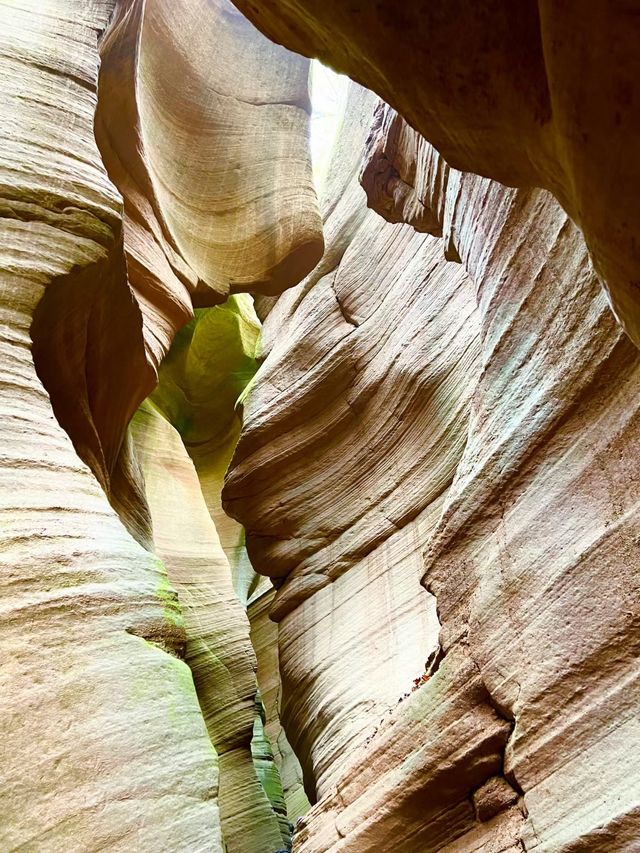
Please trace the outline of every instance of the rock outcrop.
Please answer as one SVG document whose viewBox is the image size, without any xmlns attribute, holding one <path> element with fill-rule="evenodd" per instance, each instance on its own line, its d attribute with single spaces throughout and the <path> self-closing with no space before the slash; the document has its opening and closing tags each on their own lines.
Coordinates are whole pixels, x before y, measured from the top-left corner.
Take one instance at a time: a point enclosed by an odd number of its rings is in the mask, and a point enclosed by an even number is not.
<svg viewBox="0 0 640 853">
<path fill-rule="evenodd" d="M 274 853 L 442 853 L 631 853 L 640 847 L 640 584 L 637 573 L 640 533 L 638 244 L 639 20 L 634 4 L 520 3 L 343 3 L 326 0 L 233 0 L 263 31 L 301 53 L 323 57 L 386 98 L 352 83 L 318 211 L 309 153 L 308 61 L 269 41 L 227 0 L 0 0 L 0 408 L 0 520 L 0 616 L 1 850 Z"/>
<path fill-rule="evenodd" d="M 261 753 L 258 771 L 251 757 L 251 737 L 257 716 L 255 665 L 246 615 L 233 589 L 231 568 L 218 539 L 239 552 L 238 529 L 230 523 L 219 536 L 185 445 L 168 421 L 147 402 L 128 433 L 131 417 L 156 384 L 158 369 L 176 333 L 193 315 L 194 306 L 220 304 L 231 291 L 278 293 L 312 269 L 323 249 L 308 151 L 308 62 L 268 43 L 229 3 L 56 1 L 20 4 L 0 1 L 0 109 L 3 114 L 0 204 L 2 302 L 2 604 L 1 732 L 4 749 L 0 846 L 3 850 L 231 850 L 260 853 L 288 846 L 289 828 L 258 782 L 269 756 Z M 218 401 L 228 446 L 238 425 L 234 396 L 252 374 L 238 375 Z M 220 484 L 229 449 L 224 443 L 217 456 Z M 237 349 L 244 350 L 243 328 L 232 323 Z M 242 55 L 246 77 L 232 69 Z M 180 587 L 184 617 L 174 587 Z"/>
<path fill-rule="evenodd" d="M 278 588 L 271 615 L 279 622 L 283 720 L 304 767 L 307 790 L 317 803 L 305 819 L 293 849 L 302 853 L 448 850 L 631 850 L 638 837 L 637 725 L 639 588 L 636 576 L 638 521 L 636 479 L 638 353 L 614 319 L 590 263 L 582 235 L 549 193 L 517 190 L 454 170 L 388 107 L 378 105 L 361 167 L 368 204 L 396 225 L 387 224 L 373 212 L 354 214 L 358 187 L 333 185 L 325 202 L 327 257 L 320 271 L 272 305 L 263 325 L 267 356 L 255 378 L 239 443 L 225 489 L 225 507 L 246 525 L 248 550 L 257 569 L 271 575 Z M 436 602 L 440 625 L 421 622 L 431 606 L 416 582 L 419 575 Z M 372 113 L 365 103 L 359 114 L 367 127 Z M 402 637 L 419 642 L 406 655 Z"/>
<path fill-rule="evenodd" d="M 515 5 L 509 0 L 403 2 L 347 3 L 337 0 L 234 0 L 235 4 L 268 35 L 292 49 L 319 58 L 381 95 L 457 169 L 483 175 L 511 186 L 544 188 L 552 192 L 582 231 L 596 268 L 607 290 L 616 313 L 635 342 L 640 345 L 640 251 L 636 236 L 640 228 L 640 175 L 636 153 L 640 122 L 637 82 L 640 77 L 640 21 L 635 3 L 585 4 L 578 1 L 526 0 Z"/>
<path fill-rule="evenodd" d="M 48 288 L 70 288 L 67 313 L 81 312 L 94 295 L 100 275 L 106 312 L 113 288 L 127 287 L 117 276 L 122 270 L 119 199 L 101 163 L 92 130 L 98 67 L 97 34 L 107 24 L 108 4 L 49 0 L 46 4 L 0 4 L 0 109 L 6 118 L 0 127 L 2 168 L 0 251 L 2 273 L 1 438 L 2 497 L 0 723 L 2 754 L 0 846 L 3 850 L 196 849 L 205 837 L 210 851 L 222 850 L 216 797 L 217 762 L 198 707 L 190 670 L 177 656 L 186 636 L 175 593 L 169 586 L 163 566 L 126 533 L 94 477 L 77 456 L 69 438 L 53 415 L 50 400 L 35 370 L 29 334 L 34 311 Z M 78 341 L 52 326 L 45 347 L 61 344 L 72 369 Z M 112 345 L 131 327 L 125 312 Z M 75 408 L 80 418 L 86 398 L 76 386 Z M 119 378 L 116 366 L 102 378 L 107 387 Z"/>
</svg>

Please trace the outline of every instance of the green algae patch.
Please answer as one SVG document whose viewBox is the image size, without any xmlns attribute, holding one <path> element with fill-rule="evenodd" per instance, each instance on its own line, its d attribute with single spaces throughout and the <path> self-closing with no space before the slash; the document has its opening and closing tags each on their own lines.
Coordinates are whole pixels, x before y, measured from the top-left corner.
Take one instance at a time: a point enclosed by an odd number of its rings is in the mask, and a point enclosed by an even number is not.
<svg viewBox="0 0 640 853">
<path fill-rule="evenodd" d="M 176 590 L 171 586 L 164 566 L 160 560 L 158 560 L 159 570 L 159 575 L 155 590 L 155 594 L 161 603 L 163 612 L 164 619 L 176 628 L 184 629 L 184 622 Z"/>
</svg>

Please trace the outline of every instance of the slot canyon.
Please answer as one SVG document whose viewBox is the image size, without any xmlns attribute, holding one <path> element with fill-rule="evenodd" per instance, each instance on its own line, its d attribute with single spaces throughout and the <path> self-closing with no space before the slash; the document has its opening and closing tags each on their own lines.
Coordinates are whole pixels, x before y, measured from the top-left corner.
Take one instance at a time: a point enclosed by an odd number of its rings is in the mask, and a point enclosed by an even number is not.
<svg viewBox="0 0 640 853">
<path fill-rule="evenodd" d="M 640 0 L 0 0 L 0 853 L 640 853 Z"/>
</svg>

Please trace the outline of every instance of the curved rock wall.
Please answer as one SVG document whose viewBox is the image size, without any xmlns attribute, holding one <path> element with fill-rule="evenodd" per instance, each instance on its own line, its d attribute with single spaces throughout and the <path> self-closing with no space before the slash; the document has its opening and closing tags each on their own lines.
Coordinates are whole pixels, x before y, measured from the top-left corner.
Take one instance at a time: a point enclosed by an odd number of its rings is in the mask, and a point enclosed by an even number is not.
<svg viewBox="0 0 640 853">
<path fill-rule="evenodd" d="M 200 705 L 220 760 L 220 803 L 222 832 L 229 851 L 261 853 L 290 845 L 290 829 L 282 786 L 270 744 L 264 736 L 261 699 L 257 698 L 256 659 L 250 640 L 249 622 L 244 609 L 269 583 L 254 572 L 245 553 L 243 529 L 221 511 L 222 479 L 241 425 L 236 403 L 256 371 L 255 352 L 259 326 L 248 295 L 230 297 L 225 305 L 196 310 L 194 319 L 179 331 L 161 367 L 159 385 L 133 421 L 134 446 L 144 474 L 146 492 L 152 512 L 155 548 L 166 564 L 170 580 L 176 585 L 185 616 L 187 638 L 186 659 L 192 668 Z"/>
<path fill-rule="evenodd" d="M 334 785 L 347 753 L 372 734 L 384 713 L 396 705 L 424 672 L 427 659 L 436 655 L 438 626 L 434 601 L 420 586 L 422 545 L 436 522 L 465 444 L 471 391 L 479 368 L 478 329 L 473 288 L 462 267 L 444 260 L 438 241 L 405 225 L 393 226 L 366 209 L 366 197 L 358 182 L 360 160 L 372 113 L 373 97 L 354 87 L 346 113 L 350 118 L 334 160 L 341 165 L 325 199 L 327 252 L 320 270 L 277 302 L 264 323 L 264 342 L 269 351 L 246 400 L 242 435 L 224 491 L 225 509 L 243 520 L 253 566 L 273 576 L 279 588 L 271 613 L 278 620 L 282 689 L 281 712 L 286 732 L 303 764 L 307 792 L 315 799 Z"/>
<path fill-rule="evenodd" d="M 1 453 L 0 646 L 0 730 L 2 737 L 0 848 L 4 850 L 194 850 L 206 840 L 207 850 L 220 851 L 216 758 L 207 736 L 188 667 L 177 656 L 186 639 L 177 600 L 156 557 L 144 551 L 125 531 L 93 475 L 78 458 L 68 437 L 53 415 L 50 400 L 34 368 L 29 331 L 34 310 L 47 287 L 91 283 L 91 273 L 115 269 L 120 226 L 118 198 L 101 163 L 92 132 L 98 65 L 97 34 L 107 23 L 109 4 L 48 0 L 38 4 L 0 3 L 0 110 L 7 119 L 1 123 L 0 262 L 2 333 L 0 365 Z M 80 409 L 85 398 L 79 393 L 75 404 Z"/>
<path fill-rule="evenodd" d="M 448 163 L 461 170 L 481 174 L 511 186 L 542 187 L 552 192 L 583 232 L 596 269 L 601 276 L 617 314 L 631 337 L 640 345 L 640 250 L 638 246 L 640 173 L 636 153 L 640 124 L 640 102 L 638 98 L 640 21 L 635 3 L 586 4 L 577 0 L 525 0 L 514 5 L 510 0 L 444 0 L 362 3 L 319 0 L 234 0 L 235 4 L 270 37 L 296 51 L 319 58 L 377 92 L 440 151 Z"/>
<path fill-rule="evenodd" d="M 631 850 L 638 836 L 637 736 L 639 591 L 635 570 L 638 529 L 636 477 L 638 354 L 611 314 L 579 231 L 545 191 L 511 190 L 486 179 L 454 171 L 386 106 L 377 106 L 361 171 L 370 206 L 398 225 L 385 224 L 372 213 L 341 221 L 339 263 L 280 298 L 265 319 L 266 354 L 245 407 L 245 424 L 225 489 L 225 506 L 244 523 L 254 566 L 273 577 L 279 589 L 271 613 L 278 622 L 285 727 L 303 763 L 308 791 L 319 798 L 296 837 L 295 850 L 303 853 L 452 850 Z M 440 635 L 404 621 L 429 609 L 416 582 L 418 575 L 437 601 Z M 413 691 L 410 678 L 421 671 L 390 638 L 396 633 L 416 640 L 429 669 Z M 337 181 L 324 205 L 327 226 L 358 189 Z M 392 679 L 405 665 L 407 697 Z M 384 502 L 387 483 L 395 487 L 391 515 Z M 407 583 L 404 604 L 392 592 L 397 582 Z M 402 372 L 404 353 L 414 367 Z"/>
<path fill-rule="evenodd" d="M 192 316 L 193 307 L 220 304 L 230 292 L 248 290 L 277 293 L 295 283 L 313 268 L 322 252 L 322 235 L 313 186 L 307 140 L 309 114 L 307 61 L 271 44 L 227 2 L 125 0 L 117 4 L 110 26 L 101 42 L 100 97 L 95 118 L 95 134 L 107 171 L 125 200 L 122 215 L 117 194 L 110 184 L 111 212 L 91 186 L 94 214 L 114 229 L 109 258 L 56 287 L 47 288 L 33 325 L 34 358 L 59 420 L 71 437 L 80 457 L 91 467 L 132 534 L 145 546 L 151 540 L 142 484 L 125 435 L 127 423 L 157 382 L 157 370 L 177 330 Z M 70 229 L 87 228 L 75 204 L 73 187 L 60 187 L 58 201 Z M 246 61 L 242 74 L 229 73 L 240 54 L 255 61 L 253 68 Z M 248 88 L 254 93 L 254 101 L 247 101 Z"/>
<path fill-rule="evenodd" d="M 274 761 L 277 766 L 285 799 L 287 816 L 293 825 L 309 809 L 310 805 L 304 789 L 302 768 L 296 755 L 290 745 L 280 719 L 281 694 L 282 690 L 280 674 L 277 625 L 269 618 L 269 612 L 274 596 L 274 589 L 269 589 L 252 600 L 247 610 L 250 621 L 252 644 L 256 652 L 257 660 L 257 677 L 265 713 L 264 731 L 272 748 Z"/>
<path fill-rule="evenodd" d="M 271 45 L 228 4 L 43 0 L 38 5 L 1 0 L 0 5 L 0 108 L 2 120 L 0 207 L 3 338 L 2 509 L 2 648 L 0 718 L 4 749 L 0 846 L 3 850 L 201 850 L 274 851 L 288 845 L 288 821 L 275 813 L 258 781 L 250 750 L 256 712 L 255 658 L 250 645 L 248 620 L 232 589 L 231 575 L 190 459 L 173 427 L 148 407 L 137 416 L 138 459 L 127 423 L 156 383 L 158 367 L 178 330 L 192 317 L 194 305 L 220 303 L 232 289 L 278 292 L 312 269 L 323 246 L 308 153 L 307 62 Z M 216 465 L 222 469 L 238 427 L 234 398 L 250 376 L 240 373 L 217 402 L 227 421 Z M 261 75 L 255 103 L 245 103 L 246 79 L 230 73 L 230 62 L 246 51 Z M 174 62 L 163 61 L 169 19 L 184 29 L 173 32 Z M 166 558 L 173 583 L 180 585 L 185 619 L 157 553 Z M 199 212 L 201 226 L 184 236 L 184 216 L 194 221 Z M 266 749 L 259 757 L 262 777 L 273 769 Z M 239 550 L 237 527 L 230 525 L 229 550 Z M 242 350 L 244 325 L 233 326 Z M 179 88 L 172 71 L 182 59 Z M 148 502 L 139 462 L 148 474 Z M 205 147 L 207 170 L 196 169 Z M 183 214 L 185 196 L 196 208 Z"/>
<path fill-rule="evenodd" d="M 289 842 L 288 827 L 284 838 L 280 833 L 277 819 L 256 775 L 251 755 L 256 693 L 255 660 L 249 639 L 249 623 L 232 585 L 230 568 L 202 494 L 196 472 L 178 433 L 148 401 L 139 410 L 132 425 L 134 443 L 145 481 L 145 490 L 152 513 L 155 551 L 165 564 L 171 582 L 177 591 L 185 621 L 186 639 L 185 660 L 192 672 L 200 706 L 219 761 L 219 802 L 222 833 L 227 851 L 241 853 L 278 849 Z"/>
<path fill-rule="evenodd" d="M 226 0 L 42 0 L 37 5 L 0 0 L 0 200 L 2 479 L 0 730 L 3 736 L 0 849 L 273 852 L 290 843 L 289 819 L 299 817 L 295 853 L 634 851 L 638 845 L 640 738 L 638 726 L 638 398 L 640 355 L 611 313 L 601 279 L 630 337 L 638 340 L 637 17 L 632 5 L 526 2 L 337 4 L 327 0 L 237 0 L 266 31 L 304 52 L 318 53 L 385 95 L 404 117 L 354 83 L 318 217 L 308 152 L 308 63 L 265 40 Z"/>
</svg>

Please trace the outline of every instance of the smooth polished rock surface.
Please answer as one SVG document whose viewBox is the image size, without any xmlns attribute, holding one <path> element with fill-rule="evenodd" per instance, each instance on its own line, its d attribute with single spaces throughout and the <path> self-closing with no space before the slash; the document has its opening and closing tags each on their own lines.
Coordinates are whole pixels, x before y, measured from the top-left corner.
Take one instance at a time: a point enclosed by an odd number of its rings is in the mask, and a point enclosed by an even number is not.
<svg viewBox="0 0 640 853">
<path fill-rule="evenodd" d="M 220 304 L 230 292 L 252 290 L 276 294 L 294 284 L 313 268 L 322 252 L 322 232 L 312 180 L 308 140 L 308 61 L 270 43 L 227 2 L 128 0 L 117 4 L 89 3 L 102 14 L 100 30 L 111 20 L 100 40 L 99 100 L 91 106 L 75 155 L 66 149 L 64 100 L 49 97 L 39 123 L 30 125 L 23 110 L 14 109 L 16 139 L 31 135 L 40 146 L 38 158 L 57 178 L 48 205 L 66 230 L 84 235 L 96 218 L 113 232 L 100 238 L 110 251 L 72 279 L 48 288 L 34 318 L 34 359 L 58 417 L 80 456 L 94 472 L 131 534 L 146 547 L 150 544 L 149 519 L 140 478 L 126 438 L 127 423 L 156 384 L 158 367 L 177 331 L 191 318 L 194 306 Z M 80 102 L 86 101 L 83 61 L 74 46 L 84 17 L 75 20 L 65 8 L 58 14 L 19 12 L 11 33 L 20 28 L 20 16 L 30 15 L 38 32 L 27 49 L 22 33 L 16 41 L 22 59 L 32 50 L 36 68 L 69 63 L 70 85 L 81 87 Z M 29 218 L 37 215 L 37 183 L 19 149 L 9 156 L 27 173 L 28 192 L 13 200 Z M 83 210 L 74 185 L 55 171 L 55 155 L 48 154 L 47 139 L 82 177 L 87 188 Z M 109 173 L 108 190 L 102 191 L 89 174 L 94 161 Z M 71 22 L 73 38 L 67 49 L 55 39 L 64 22 Z M 29 100 L 30 80 L 26 70 L 18 85 Z M 242 74 L 231 71 L 243 57 Z"/>
<path fill-rule="evenodd" d="M 325 200 L 327 255 L 320 268 L 273 307 L 264 324 L 264 340 L 268 353 L 245 400 L 243 431 L 223 493 L 225 509 L 245 524 L 248 552 L 256 569 L 272 576 L 278 588 L 271 614 L 279 623 L 279 659 L 282 682 L 281 714 L 286 733 L 303 766 L 306 791 L 313 800 L 324 795 L 337 781 L 347 755 L 374 733 L 383 716 L 398 704 L 438 650 L 438 624 L 434 599 L 421 586 L 423 545 L 437 521 L 464 447 L 471 394 L 479 368 L 478 326 L 473 287 L 462 266 L 445 261 L 438 241 L 405 225 L 391 225 L 366 208 L 366 197 L 357 180 L 374 98 L 354 86 L 347 108 L 348 123 L 334 158 L 342 167 L 328 186 Z"/>
<path fill-rule="evenodd" d="M 405 116 L 353 85 L 322 202 L 323 242 L 308 156 L 307 62 L 268 42 L 224 0 L 41 0 L 0 0 L 0 517 L 0 732 L 2 739 L 0 850 L 273 852 L 288 844 L 289 820 L 306 810 L 300 778 L 313 805 L 296 824 L 295 853 L 519 853 L 636 853 L 640 836 L 640 630 L 638 461 L 640 356 L 609 308 L 602 280 L 626 329 L 638 342 L 638 16 L 633 5 L 526 2 L 337 4 L 331 0 L 239 0 L 265 29 L 308 52 L 317 51 L 384 93 Z M 222 480 L 243 421 L 242 431 L 221 498 Z M 128 425 L 160 373 L 160 386 Z"/>
<path fill-rule="evenodd" d="M 281 836 L 277 818 L 257 777 L 251 754 L 256 695 L 255 658 L 249 637 L 249 621 L 233 589 L 231 570 L 203 496 L 196 471 L 177 431 L 148 400 L 141 408 L 132 423 L 134 445 L 145 480 L 145 489 L 152 515 L 155 551 L 165 564 L 171 582 L 177 590 L 185 622 L 186 640 L 185 659 L 193 674 L 197 694 L 210 737 L 218 756 L 220 772 L 219 799 L 222 835 L 229 853 L 261 853 L 266 849 L 275 850 L 290 838 Z"/>
<path fill-rule="evenodd" d="M 236 821 L 233 849 L 280 849 L 286 840 L 258 782 L 249 749 L 256 711 L 255 659 L 249 645 L 248 621 L 237 599 L 219 647 L 197 658 L 173 588 L 153 548 L 151 517 L 139 463 L 126 425 L 156 383 L 157 370 L 177 330 L 192 317 L 194 305 L 221 302 L 231 290 L 257 289 L 272 293 L 298 282 L 313 266 L 323 246 L 308 153 L 307 61 L 271 44 L 227 3 L 3 0 L 0 2 L 0 311 L 2 312 L 2 495 L 0 729 L 3 736 L 0 849 L 222 851 L 218 786 L 225 821 Z M 202 659 L 209 663 L 218 652 L 231 669 L 243 670 L 237 697 L 232 687 L 215 694 L 220 769 L 184 657 L 186 645 L 197 682 L 202 682 Z M 171 499 L 169 470 L 166 487 L 149 493 L 163 522 L 157 536 L 174 572 L 191 570 L 195 555 L 178 556 L 161 499 Z M 233 593 L 197 578 L 204 599 Z M 247 78 L 229 70 L 242 55 Z M 158 471 L 165 458 L 147 459 L 149 472 Z M 229 698 L 226 723 L 220 724 L 219 705 Z M 228 758 L 237 749 L 247 756 L 241 763 Z M 176 463 L 192 464 L 183 449 Z"/>
</svg>

